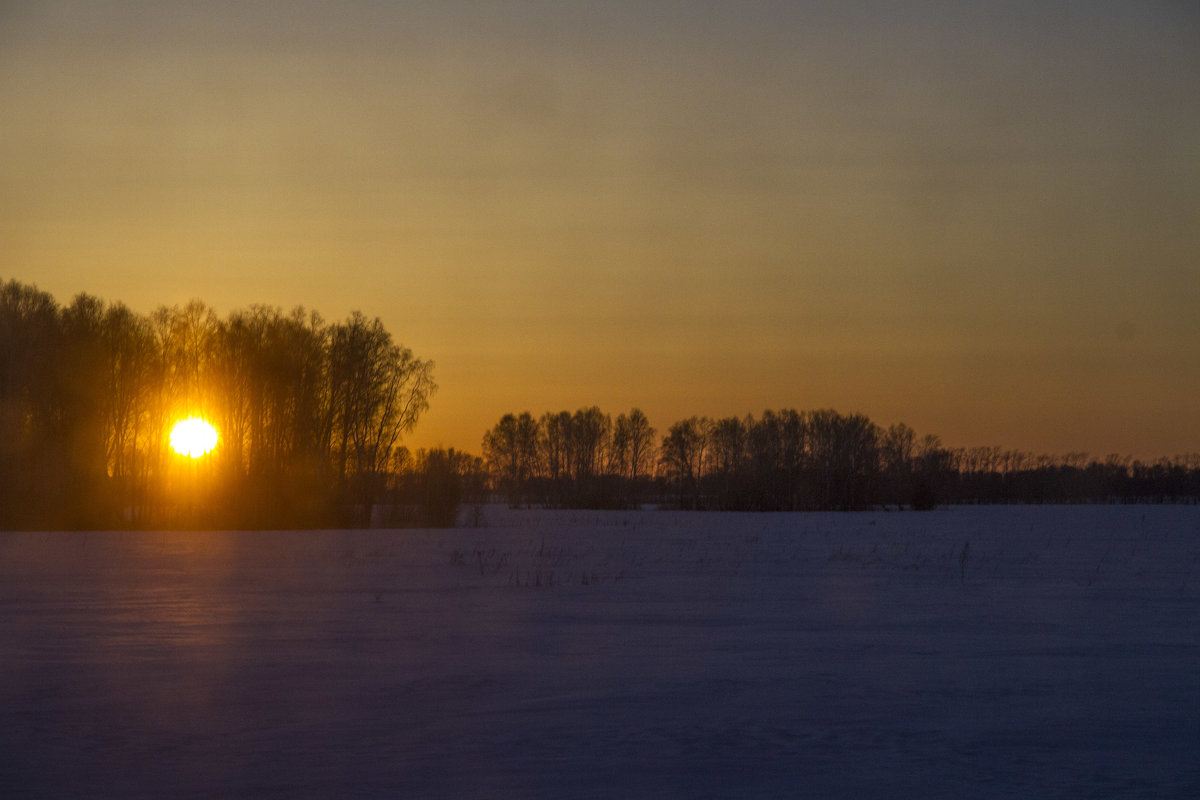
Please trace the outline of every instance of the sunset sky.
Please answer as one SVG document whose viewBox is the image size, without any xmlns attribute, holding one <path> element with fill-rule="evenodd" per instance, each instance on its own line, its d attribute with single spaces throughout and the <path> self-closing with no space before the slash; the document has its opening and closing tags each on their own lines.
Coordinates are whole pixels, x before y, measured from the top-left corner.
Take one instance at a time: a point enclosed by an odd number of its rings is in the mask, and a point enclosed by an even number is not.
<svg viewBox="0 0 1200 800">
<path fill-rule="evenodd" d="M 506 411 L 642 407 L 661 432 L 679 417 L 829 407 L 940 434 L 947 445 L 993 444 L 1036 451 L 1157 456 L 1200 450 L 1200 6 L 1194 0 L 1105 2 L 294 2 L 38 2 L 0 2 L 0 278 L 36 284 L 65 302 L 81 290 L 143 310 L 200 297 L 222 314 L 255 303 L 310 306 L 337 320 L 356 309 L 381 318 L 396 338 L 436 364 L 440 391 L 409 445 L 480 449 L 481 434 Z"/>
</svg>

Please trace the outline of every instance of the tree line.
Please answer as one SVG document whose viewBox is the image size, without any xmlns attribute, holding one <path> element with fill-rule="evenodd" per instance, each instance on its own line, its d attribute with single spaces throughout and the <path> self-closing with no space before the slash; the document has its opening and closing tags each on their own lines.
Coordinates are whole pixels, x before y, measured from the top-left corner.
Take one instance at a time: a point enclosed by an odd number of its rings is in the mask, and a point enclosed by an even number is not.
<svg viewBox="0 0 1200 800">
<path fill-rule="evenodd" d="M 833 410 L 766 410 L 760 417 L 692 417 L 673 423 L 661 437 L 638 408 L 613 418 L 594 406 L 573 412 L 505 414 L 483 437 L 483 450 L 494 490 L 512 505 L 620 508 L 650 502 L 682 509 L 774 511 L 867 509 L 883 507 L 930 509 L 939 504 L 1011 503 L 1200 502 L 1200 453 L 1147 463 L 1113 454 L 1099 461 L 1082 452 L 1053 457 L 994 447 L 947 448 L 935 434 L 920 436 L 903 422 L 881 427 L 862 414 L 845 415 Z"/>
<path fill-rule="evenodd" d="M 327 322 L 315 311 L 254 306 L 220 317 L 200 300 L 143 314 L 83 293 L 64 306 L 38 288 L 11 280 L 0 285 L 0 526 L 11 528 L 73 528 L 182 525 L 262 527 L 366 524 L 380 500 L 407 501 L 430 510 L 438 503 L 423 503 L 449 469 L 481 471 L 455 452 L 409 453 L 400 441 L 425 412 L 436 389 L 432 364 L 393 340 L 381 321 L 355 312 L 341 322 Z M 220 443 L 211 455 L 194 461 L 170 452 L 167 436 L 175 420 L 203 416 L 219 430 Z"/>
<path fill-rule="evenodd" d="M 315 311 L 254 306 L 220 317 L 201 301 L 139 313 L 83 293 L 64 306 L 38 288 L 11 280 L 0 284 L 0 528 L 209 527 L 305 527 L 383 524 L 453 525 L 463 501 L 479 504 L 498 496 L 515 506 L 627 508 L 649 503 L 694 510 L 844 510 L 882 507 L 929 508 L 945 503 L 1196 502 L 1200 499 L 1200 454 L 1146 462 L 1110 454 L 1099 461 L 1081 452 L 1053 457 L 991 447 L 946 448 L 935 435 L 919 436 L 904 423 L 881 427 L 862 414 L 786 409 L 741 417 L 692 417 L 675 422 L 660 436 L 641 409 L 612 416 L 595 406 L 560 412 L 506 414 L 483 437 L 483 458 L 452 449 L 411 452 L 402 445 L 437 391 L 432 364 L 395 341 L 380 320 L 354 312 L 341 322 L 327 322 Z M 213 453 L 195 461 L 170 452 L 167 435 L 177 419 L 200 415 L 219 429 L 220 443 Z"/>
</svg>

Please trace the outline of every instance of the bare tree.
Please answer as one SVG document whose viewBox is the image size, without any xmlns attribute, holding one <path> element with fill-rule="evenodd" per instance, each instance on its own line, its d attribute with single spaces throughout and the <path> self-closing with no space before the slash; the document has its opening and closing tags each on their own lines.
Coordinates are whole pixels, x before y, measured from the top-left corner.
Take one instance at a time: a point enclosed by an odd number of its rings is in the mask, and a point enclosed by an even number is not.
<svg viewBox="0 0 1200 800">
<path fill-rule="evenodd" d="M 49 487 L 54 475 L 47 448 L 51 443 L 45 433 L 54 401 L 55 386 L 53 370 L 59 347 L 58 305 L 52 296 L 35 288 L 11 280 L 0 286 L 0 520 L 7 525 L 26 525 L 36 523 L 44 512 L 53 505 L 53 494 Z"/>
<path fill-rule="evenodd" d="M 662 440 L 660 451 L 664 472 L 668 480 L 676 485 L 678 500 L 681 507 L 696 509 L 701 507 L 701 479 L 703 478 L 711 423 L 708 418 L 692 417 L 672 425 Z"/>
<path fill-rule="evenodd" d="M 510 506 L 517 507 L 524 501 L 528 502 L 530 483 L 538 469 L 539 434 L 541 427 L 527 411 L 519 415 L 507 414 L 483 437 L 483 448 L 484 454 L 498 488 L 507 495 Z"/>
<path fill-rule="evenodd" d="M 808 417 L 811 456 L 814 474 L 818 487 L 818 508 L 847 510 L 867 506 L 873 496 L 873 484 L 879 470 L 878 437 L 877 427 L 865 416 L 860 414 L 845 416 L 829 409 L 811 412 Z"/>
<path fill-rule="evenodd" d="M 637 506 L 640 492 L 640 483 L 651 475 L 656 458 L 655 445 L 656 432 L 643 412 L 638 408 L 632 408 L 628 415 L 619 414 L 614 424 L 611 447 L 611 459 L 616 473 L 625 480 L 625 490 L 628 504 Z"/>
<path fill-rule="evenodd" d="M 716 478 L 715 498 L 719 508 L 727 509 L 736 508 L 744 504 L 748 488 L 748 433 L 754 422 L 751 417 L 744 421 L 736 417 L 728 417 L 716 421 L 712 424 L 709 437 L 712 468 L 711 477 Z"/>
<path fill-rule="evenodd" d="M 570 493 L 569 484 L 575 472 L 574 462 L 575 450 L 573 444 L 573 424 L 570 412 L 564 410 L 556 413 L 550 412 L 543 414 L 539 421 L 539 451 L 541 467 L 540 471 L 544 476 L 548 484 L 546 492 L 546 501 L 552 504 L 561 505 L 565 504 Z"/>
<path fill-rule="evenodd" d="M 121 303 L 108 306 L 103 319 L 101 338 L 104 350 L 103 409 L 106 430 L 105 449 L 107 468 L 115 483 L 121 504 L 132 513 L 136 504 L 136 482 L 139 457 L 143 455 L 152 394 L 151 369 L 154 346 L 153 332 L 147 319 L 134 313 Z"/>
<path fill-rule="evenodd" d="M 599 473 L 607 450 L 612 425 L 610 417 L 602 412 L 599 407 L 593 406 L 577 410 L 571 418 L 571 446 L 573 451 L 574 479 L 578 490 L 590 479 Z"/>
<path fill-rule="evenodd" d="M 410 350 L 394 343 L 379 318 L 369 321 L 360 312 L 354 312 L 345 323 L 333 327 L 330 344 L 330 375 L 334 437 L 339 473 L 352 478 L 358 486 L 359 513 L 369 515 L 373 498 L 382 490 L 379 480 L 401 435 L 411 430 L 421 415 L 429 406 L 429 399 L 437 388 L 432 376 L 433 363 L 416 358 Z"/>
</svg>

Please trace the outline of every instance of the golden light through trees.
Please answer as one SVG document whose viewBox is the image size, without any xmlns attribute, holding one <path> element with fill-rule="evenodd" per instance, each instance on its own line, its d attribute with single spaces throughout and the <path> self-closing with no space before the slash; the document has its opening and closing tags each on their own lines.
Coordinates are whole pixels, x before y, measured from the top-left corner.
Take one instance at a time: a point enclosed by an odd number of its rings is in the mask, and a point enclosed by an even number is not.
<svg viewBox="0 0 1200 800">
<path fill-rule="evenodd" d="M 220 316 L 199 299 L 142 314 L 81 292 L 66 308 L 36 287 L 0 280 L 0 526 L 6 529 L 195 526 L 258 527 L 366 524 L 370 508 L 395 492 L 406 446 L 401 440 L 413 430 L 437 388 L 432 364 L 395 341 L 380 321 L 355 312 L 343 322 L 327 322 L 314 311 L 257 306 Z"/>
<path fill-rule="evenodd" d="M 170 446 L 176 453 L 195 459 L 203 456 L 215 448 L 219 439 L 217 431 L 210 423 L 199 417 L 190 417 L 176 423 L 170 432 L 169 439 Z"/>
</svg>

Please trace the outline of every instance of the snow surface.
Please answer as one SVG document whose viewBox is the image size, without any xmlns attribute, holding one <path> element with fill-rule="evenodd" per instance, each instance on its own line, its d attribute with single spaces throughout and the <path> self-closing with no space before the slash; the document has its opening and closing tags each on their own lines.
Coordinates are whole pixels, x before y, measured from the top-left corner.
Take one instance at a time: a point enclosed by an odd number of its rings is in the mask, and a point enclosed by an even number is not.
<svg viewBox="0 0 1200 800">
<path fill-rule="evenodd" d="M 727 514 L 514 511 L 488 506 L 484 527 L 434 531 L 0 533 L 0 795 L 7 797 L 1200 797 L 1200 507 L 970 507 L 925 513 Z"/>
</svg>

